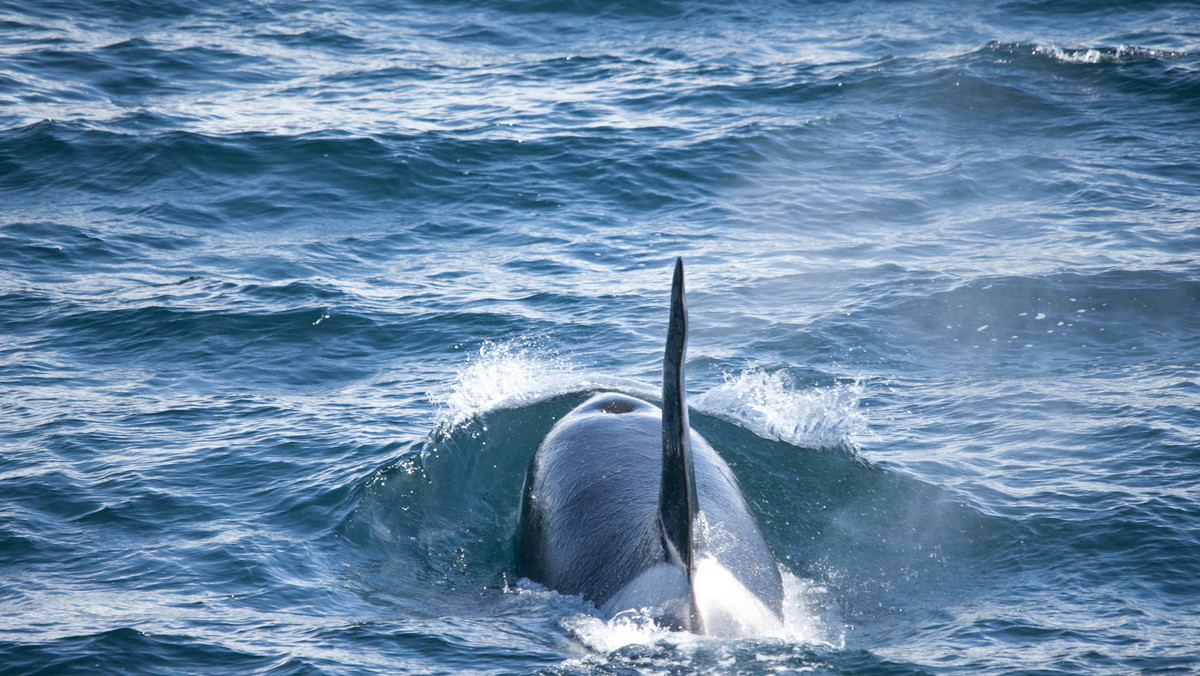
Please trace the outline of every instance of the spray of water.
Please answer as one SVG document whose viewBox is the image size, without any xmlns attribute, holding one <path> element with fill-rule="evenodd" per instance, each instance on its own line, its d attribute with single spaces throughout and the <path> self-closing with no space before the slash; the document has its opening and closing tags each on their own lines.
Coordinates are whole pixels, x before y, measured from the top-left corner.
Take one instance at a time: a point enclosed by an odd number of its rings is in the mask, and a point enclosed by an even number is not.
<svg viewBox="0 0 1200 676">
<path fill-rule="evenodd" d="M 821 586 L 783 571 L 785 597 L 783 622 L 774 621 L 757 625 L 760 631 L 743 633 L 738 640 L 771 641 L 800 645 L 841 649 L 845 644 L 845 626 L 827 598 L 829 592 Z M 666 629 L 655 623 L 648 609 L 626 611 L 606 620 L 595 615 L 578 613 L 561 621 L 567 632 L 592 653 L 607 654 L 628 646 L 662 643 L 682 647 L 728 640 Z M 717 572 L 705 582 L 719 585 L 721 576 Z"/>
<path fill-rule="evenodd" d="M 562 392 L 572 365 L 564 359 L 549 355 L 542 349 L 526 341 L 519 340 L 496 343 L 486 342 L 459 372 L 450 390 L 440 397 L 439 428 L 446 432 L 476 417 L 496 409 L 513 407 L 534 402 Z"/>
<path fill-rule="evenodd" d="M 763 437 L 803 447 L 834 450 L 855 448 L 854 439 L 867 425 L 858 405 L 864 391 L 861 382 L 807 390 L 794 384 L 787 372 L 752 368 L 733 375 L 727 374 L 722 383 L 693 398 L 690 403 L 702 412 L 740 424 Z M 630 380 L 590 374 L 565 359 L 530 341 L 516 340 L 498 343 L 486 342 L 459 372 L 450 390 L 439 396 L 439 428 L 446 432 L 490 411 L 531 404 L 555 396 L 586 390 L 613 389 L 652 400 L 657 399 L 657 388 Z"/>
<path fill-rule="evenodd" d="M 724 382 L 693 400 L 694 405 L 709 414 L 741 424 L 762 437 L 780 441 L 807 448 L 842 450 L 855 448 L 854 437 L 866 429 L 866 420 L 857 406 L 864 389 L 860 382 L 826 388 L 802 389 L 795 386 L 786 373 L 750 369 L 733 376 L 726 375 Z"/>
<path fill-rule="evenodd" d="M 519 339 L 511 341 L 485 343 L 460 371 L 448 392 L 432 397 L 439 403 L 438 426 L 441 431 L 450 431 L 474 418 L 495 410 L 532 404 L 556 396 L 589 390 L 613 389 L 639 396 L 652 398 L 655 391 L 637 382 L 624 379 L 594 375 L 532 341 Z"/>
<path fill-rule="evenodd" d="M 761 436 L 809 448 L 840 449 L 853 447 L 853 437 L 866 426 L 857 405 L 863 390 L 861 383 L 809 390 L 796 386 L 786 373 L 752 369 L 726 377 L 723 382 L 691 401 L 701 411 L 742 425 Z M 532 404 L 556 396 L 591 389 L 614 389 L 653 399 L 657 390 L 637 382 L 588 374 L 566 360 L 527 340 L 485 344 L 460 371 L 451 388 L 439 398 L 439 428 L 447 432 L 489 411 Z M 822 586 L 784 571 L 784 622 L 760 622 L 738 627 L 736 634 L 753 639 L 838 648 L 844 645 L 844 628 Z M 593 653 L 607 654 L 629 645 L 665 642 L 683 649 L 698 642 L 721 640 L 668 630 L 655 624 L 649 611 L 631 609 L 607 620 L 589 612 L 573 613 L 562 621 L 567 632 Z M 700 563 L 700 582 L 721 595 L 731 588 L 718 566 L 706 568 Z M 513 593 L 555 594 L 536 588 L 514 588 Z M 727 599 L 722 599 L 724 606 L 737 607 Z"/>
<path fill-rule="evenodd" d="M 1083 48 L 1069 49 L 1050 44 L 1036 44 L 1033 49 L 1034 54 L 1052 58 L 1063 63 L 1075 64 L 1119 63 L 1141 59 L 1160 59 L 1177 60 L 1186 55 L 1182 52 L 1127 45 L 1120 45 L 1114 48 Z"/>
</svg>

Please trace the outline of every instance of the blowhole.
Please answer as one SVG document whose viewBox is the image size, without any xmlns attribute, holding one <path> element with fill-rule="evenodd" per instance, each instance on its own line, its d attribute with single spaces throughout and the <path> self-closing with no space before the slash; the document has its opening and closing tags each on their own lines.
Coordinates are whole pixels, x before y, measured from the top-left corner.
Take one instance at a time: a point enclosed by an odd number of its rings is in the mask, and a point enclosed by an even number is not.
<svg viewBox="0 0 1200 676">
<path fill-rule="evenodd" d="M 633 412 L 636 408 L 636 404 L 630 401 L 617 399 L 603 402 L 599 407 L 602 412 L 613 414 L 620 414 Z"/>
</svg>

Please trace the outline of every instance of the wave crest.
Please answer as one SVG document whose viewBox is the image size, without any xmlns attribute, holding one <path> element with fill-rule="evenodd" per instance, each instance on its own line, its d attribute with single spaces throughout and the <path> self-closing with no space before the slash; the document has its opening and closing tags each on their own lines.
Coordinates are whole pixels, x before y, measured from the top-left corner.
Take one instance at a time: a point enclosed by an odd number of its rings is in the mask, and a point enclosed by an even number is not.
<svg viewBox="0 0 1200 676">
<path fill-rule="evenodd" d="M 1119 63 L 1143 59 L 1165 59 L 1176 60 L 1184 57 L 1186 53 L 1175 51 L 1125 45 L 1120 45 L 1114 48 L 1061 48 L 1052 44 L 1048 45 L 1039 44 L 1034 46 L 1033 53 L 1040 56 L 1047 56 L 1062 63 L 1082 64 Z"/>
<path fill-rule="evenodd" d="M 752 368 L 733 376 L 726 374 L 725 381 L 697 398 L 694 403 L 707 413 L 743 425 L 760 436 L 802 447 L 835 450 L 851 450 L 855 448 L 854 438 L 866 428 L 866 420 L 857 405 L 864 391 L 860 381 L 826 388 L 799 389 L 783 371 L 770 372 L 757 368 Z"/>
<path fill-rule="evenodd" d="M 804 388 L 794 383 L 786 372 L 751 368 L 735 375 L 726 374 L 722 383 L 691 399 L 691 405 L 703 413 L 740 425 L 765 438 L 807 448 L 854 451 L 855 437 L 866 429 L 866 421 L 858 405 L 864 390 L 860 381 L 821 388 Z M 583 373 L 567 359 L 546 352 L 544 348 L 526 339 L 498 343 L 486 342 L 459 372 L 449 392 L 442 397 L 437 428 L 443 433 L 494 410 L 529 405 L 557 396 L 592 390 L 615 390 L 657 402 L 657 390 L 637 381 Z"/>
<path fill-rule="evenodd" d="M 572 366 L 567 360 L 557 357 L 547 357 L 538 346 L 526 340 L 502 342 L 486 342 L 458 373 L 451 389 L 442 399 L 438 428 L 445 431 L 451 430 L 475 417 L 499 408 L 506 408 L 530 403 L 570 390 L 563 385 Z"/>
</svg>

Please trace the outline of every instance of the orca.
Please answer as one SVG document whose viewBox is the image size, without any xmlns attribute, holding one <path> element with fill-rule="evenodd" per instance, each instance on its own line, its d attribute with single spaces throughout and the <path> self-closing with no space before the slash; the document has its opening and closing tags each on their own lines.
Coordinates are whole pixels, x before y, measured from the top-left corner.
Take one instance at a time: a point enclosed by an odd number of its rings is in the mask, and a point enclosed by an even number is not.
<svg viewBox="0 0 1200 676">
<path fill-rule="evenodd" d="M 598 393 L 559 420 L 539 445 L 527 468 L 517 530 L 517 574 L 560 593 L 582 596 L 610 618 L 627 611 L 644 611 L 664 628 L 718 636 L 759 635 L 782 627 L 783 588 L 780 570 L 733 472 L 707 441 L 689 426 L 684 373 L 687 333 L 683 262 L 679 257 L 675 264 L 663 368 L 662 407 L 616 392 Z"/>
</svg>

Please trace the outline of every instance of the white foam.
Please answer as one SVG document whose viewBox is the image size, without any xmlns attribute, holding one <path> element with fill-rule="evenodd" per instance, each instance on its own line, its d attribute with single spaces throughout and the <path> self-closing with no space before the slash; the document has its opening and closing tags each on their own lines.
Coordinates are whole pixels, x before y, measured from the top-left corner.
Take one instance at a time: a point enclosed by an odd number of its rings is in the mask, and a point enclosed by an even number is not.
<svg viewBox="0 0 1200 676">
<path fill-rule="evenodd" d="M 592 615 L 576 615 L 566 618 L 563 622 L 564 628 L 589 651 L 602 654 L 609 653 L 629 645 L 651 644 L 663 641 L 675 644 L 696 640 L 696 636 L 683 632 L 670 631 L 656 624 L 647 610 L 632 610 L 623 612 L 608 620 Z"/>
<path fill-rule="evenodd" d="M 737 422 L 760 436 L 808 448 L 833 449 L 854 448 L 854 437 L 866 428 L 865 419 L 857 406 L 864 390 L 860 382 L 826 388 L 800 389 L 794 386 L 786 373 L 752 368 L 733 376 L 726 375 L 724 382 L 693 400 L 694 404 L 706 413 Z"/>
<path fill-rule="evenodd" d="M 439 405 L 438 427 L 443 431 L 448 431 L 474 418 L 495 410 L 513 408 L 538 402 L 556 396 L 590 390 L 615 390 L 646 398 L 653 398 L 656 392 L 633 380 L 591 374 L 564 358 L 530 340 L 518 339 L 510 341 L 484 343 L 476 354 L 468 358 L 448 392 L 434 398 Z"/>
<path fill-rule="evenodd" d="M 845 648 L 845 637 L 846 627 L 839 613 L 831 602 L 828 590 L 813 581 L 797 577 L 786 570 L 781 570 L 784 585 L 783 622 L 782 632 L 778 637 L 795 644 L 826 647 L 839 650 Z"/>
<path fill-rule="evenodd" d="M 763 437 L 809 448 L 830 449 L 855 448 L 854 437 L 867 427 L 858 404 L 864 390 L 860 382 L 824 388 L 801 389 L 793 385 L 787 373 L 750 368 L 734 376 L 726 374 L 723 382 L 689 402 L 702 412 L 740 424 Z M 448 392 L 434 397 L 440 405 L 438 427 L 446 432 L 490 411 L 535 403 L 555 396 L 588 390 L 615 390 L 652 400 L 657 397 L 657 390 L 635 381 L 587 373 L 569 361 L 530 341 L 521 339 L 510 341 L 485 343 L 459 372 Z"/>
<path fill-rule="evenodd" d="M 1126 61 L 1139 58 L 1150 58 L 1177 59 L 1182 58 L 1183 53 L 1169 50 L 1163 50 L 1125 45 L 1121 45 L 1115 48 L 1064 49 L 1053 45 L 1037 45 L 1034 49 L 1035 54 L 1047 56 L 1064 63 L 1083 64 L 1112 63 Z"/>
<path fill-rule="evenodd" d="M 449 429 L 490 411 L 534 402 L 570 389 L 563 386 L 572 367 L 566 360 L 548 354 L 526 341 L 509 341 L 497 343 L 486 342 L 477 354 L 469 358 L 465 366 L 460 370 L 450 391 L 441 398 L 440 427 Z"/>
<path fill-rule="evenodd" d="M 826 599 L 828 592 L 823 587 L 783 571 L 784 597 L 782 625 L 777 619 L 727 617 L 723 619 L 736 623 L 736 636 L 700 636 L 686 631 L 671 631 L 655 623 L 649 609 L 625 611 L 606 621 L 595 615 L 581 613 L 568 616 L 562 622 L 564 629 L 592 653 L 606 654 L 630 645 L 642 645 L 662 643 L 684 648 L 701 642 L 724 641 L 742 639 L 777 641 L 801 645 L 842 649 L 845 645 L 845 627 Z M 703 577 L 699 582 L 706 589 L 719 590 L 728 602 L 730 595 L 737 596 L 737 591 L 726 591 L 731 580 L 740 587 L 729 572 L 720 567 L 701 564 L 696 573 Z M 751 599 L 741 598 L 751 610 L 769 613 L 765 608 L 755 609 L 754 604 L 763 605 L 746 590 Z M 739 604 L 735 603 L 726 607 L 733 610 Z"/>
</svg>

